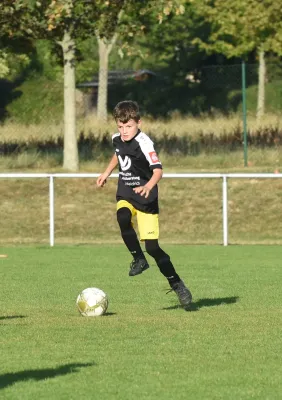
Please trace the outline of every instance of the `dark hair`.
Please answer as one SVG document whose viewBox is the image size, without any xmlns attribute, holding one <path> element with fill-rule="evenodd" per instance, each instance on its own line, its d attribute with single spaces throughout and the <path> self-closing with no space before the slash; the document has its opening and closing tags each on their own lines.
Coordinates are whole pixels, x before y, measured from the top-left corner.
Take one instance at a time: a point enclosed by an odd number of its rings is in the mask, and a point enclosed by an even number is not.
<svg viewBox="0 0 282 400">
<path fill-rule="evenodd" d="M 132 119 L 136 122 L 140 121 L 140 116 L 139 107 L 136 101 L 120 101 L 115 107 L 113 113 L 113 115 L 116 121 L 119 120 L 123 123 L 127 123 L 128 121 Z"/>
</svg>

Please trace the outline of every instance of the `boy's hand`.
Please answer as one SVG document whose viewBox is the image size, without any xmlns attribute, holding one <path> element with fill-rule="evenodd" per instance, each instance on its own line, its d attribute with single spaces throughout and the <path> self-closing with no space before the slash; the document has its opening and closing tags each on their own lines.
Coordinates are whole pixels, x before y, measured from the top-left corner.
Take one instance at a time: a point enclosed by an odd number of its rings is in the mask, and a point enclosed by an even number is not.
<svg viewBox="0 0 282 400">
<path fill-rule="evenodd" d="M 135 193 L 139 193 L 141 196 L 145 196 L 145 198 L 149 198 L 148 197 L 150 193 L 150 189 L 148 187 L 144 186 L 140 186 L 133 189 L 133 190 Z"/>
<path fill-rule="evenodd" d="M 97 179 L 96 183 L 98 187 L 102 187 L 106 184 L 107 180 L 108 175 L 107 177 L 107 175 L 103 173 L 103 174 L 100 175 Z"/>
</svg>

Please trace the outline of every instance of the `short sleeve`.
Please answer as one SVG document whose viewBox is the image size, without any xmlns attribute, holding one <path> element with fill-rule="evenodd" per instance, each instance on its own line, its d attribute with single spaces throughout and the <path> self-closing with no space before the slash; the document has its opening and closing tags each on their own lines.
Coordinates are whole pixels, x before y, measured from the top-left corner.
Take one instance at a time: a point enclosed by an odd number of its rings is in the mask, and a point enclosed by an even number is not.
<svg viewBox="0 0 282 400">
<path fill-rule="evenodd" d="M 155 150 L 153 141 L 144 133 L 142 131 L 136 138 L 139 144 L 141 149 L 147 160 L 149 164 L 151 169 L 160 168 L 162 169 L 162 165 Z"/>
</svg>

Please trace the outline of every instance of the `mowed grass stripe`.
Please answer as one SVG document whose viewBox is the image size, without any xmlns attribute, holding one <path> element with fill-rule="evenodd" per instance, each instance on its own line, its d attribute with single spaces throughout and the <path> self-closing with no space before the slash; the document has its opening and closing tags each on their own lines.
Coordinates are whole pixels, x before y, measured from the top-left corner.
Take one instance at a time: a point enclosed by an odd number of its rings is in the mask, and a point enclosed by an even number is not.
<svg viewBox="0 0 282 400">
<path fill-rule="evenodd" d="M 44 247 L 15 247 L 1 248 L 1 253 L 6 253 L 8 258 L 0 259 L 1 273 L 1 349 L 0 395 L 5 399 L 73 399 L 79 396 L 89 399 L 105 398 L 110 399 L 194 399 L 279 399 L 282 387 L 281 381 L 282 277 L 281 261 L 282 249 L 277 246 L 239 246 L 226 248 L 218 246 L 165 246 L 181 275 L 194 293 L 194 305 L 190 313 L 180 309 L 173 293 L 166 295 L 167 284 L 152 261 L 150 270 L 137 277 L 128 277 L 129 256 L 124 246 L 96 246 L 56 247 L 52 249 Z M 74 304 L 80 290 L 90 286 L 100 287 L 109 294 L 110 302 L 107 315 L 96 318 L 86 318 L 79 315 Z"/>
</svg>

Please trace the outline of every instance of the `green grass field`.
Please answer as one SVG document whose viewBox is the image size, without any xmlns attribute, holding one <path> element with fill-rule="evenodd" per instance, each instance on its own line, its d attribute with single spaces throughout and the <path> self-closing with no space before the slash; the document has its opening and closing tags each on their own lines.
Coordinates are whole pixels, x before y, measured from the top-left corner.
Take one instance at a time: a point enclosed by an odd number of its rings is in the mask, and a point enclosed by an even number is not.
<svg viewBox="0 0 282 400">
<path fill-rule="evenodd" d="M 1 247 L 0 253 L 9 257 L 0 259 L 1 305 L 0 323 L 1 345 L 0 399 L 105 399 L 109 400 L 156 399 L 168 400 L 189 399 L 280 399 L 282 391 L 281 337 L 282 325 L 282 246 L 201 246 L 167 245 L 163 248 L 170 253 L 179 273 L 193 292 L 194 302 L 191 311 L 186 312 L 178 306 L 177 298 L 173 293 L 165 294 L 169 286 L 152 261 L 150 269 L 140 276 L 128 278 L 129 255 L 123 246 L 95 245 L 91 246 L 23 247 Z M 101 317 L 89 318 L 80 316 L 76 309 L 75 300 L 80 290 L 94 285 L 107 292 L 110 300 L 107 314 Z"/>
</svg>

